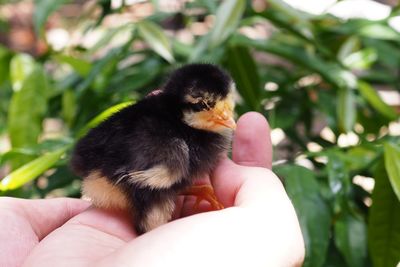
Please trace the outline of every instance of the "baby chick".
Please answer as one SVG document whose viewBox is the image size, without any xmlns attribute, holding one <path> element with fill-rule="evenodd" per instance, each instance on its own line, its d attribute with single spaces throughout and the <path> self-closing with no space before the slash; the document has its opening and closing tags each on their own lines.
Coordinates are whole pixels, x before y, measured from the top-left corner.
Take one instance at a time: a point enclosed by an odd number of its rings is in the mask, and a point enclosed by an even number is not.
<svg viewBox="0 0 400 267">
<path fill-rule="evenodd" d="M 198 193 L 211 194 L 206 188 L 192 188 L 194 180 L 210 173 L 230 146 L 232 131 L 236 126 L 233 116 L 234 103 L 232 94 L 235 86 L 230 76 L 219 67 L 209 64 L 191 64 L 176 70 L 158 93 L 150 95 L 138 102 L 119 111 L 93 129 L 77 143 L 72 156 L 71 165 L 76 174 L 84 177 L 82 188 L 83 194 L 91 198 L 94 205 L 102 208 L 127 210 L 131 212 L 137 234 L 141 234 L 169 221 L 173 212 L 177 195 L 183 192 Z M 207 197 L 212 202 L 213 198 Z"/>
</svg>

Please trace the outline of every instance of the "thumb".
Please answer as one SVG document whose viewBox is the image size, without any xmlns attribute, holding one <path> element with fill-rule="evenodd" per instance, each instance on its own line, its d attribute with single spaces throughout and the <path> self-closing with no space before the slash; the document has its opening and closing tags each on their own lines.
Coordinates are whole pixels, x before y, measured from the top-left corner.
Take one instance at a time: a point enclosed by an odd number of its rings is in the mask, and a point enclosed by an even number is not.
<svg viewBox="0 0 400 267">
<path fill-rule="evenodd" d="M 283 186 L 280 180 L 273 172 L 266 168 L 241 166 L 234 163 L 230 159 L 226 158 L 217 167 L 212 174 L 212 181 L 216 196 L 225 207 L 240 206 L 258 206 L 268 203 L 273 198 L 287 197 Z"/>
</svg>

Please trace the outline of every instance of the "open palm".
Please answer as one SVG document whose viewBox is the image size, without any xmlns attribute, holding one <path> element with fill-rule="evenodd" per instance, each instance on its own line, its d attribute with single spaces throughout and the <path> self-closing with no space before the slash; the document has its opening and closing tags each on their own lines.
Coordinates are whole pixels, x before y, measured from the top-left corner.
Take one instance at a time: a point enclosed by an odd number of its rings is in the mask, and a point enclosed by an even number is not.
<svg viewBox="0 0 400 267">
<path fill-rule="evenodd" d="M 304 255 L 304 247 L 300 229 L 294 209 L 279 180 L 270 170 L 272 150 L 269 138 L 269 128 L 264 118 L 256 113 L 248 113 L 239 120 L 233 144 L 233 161 L 226 159 L 222 161 L 212 175 L 211 180 L 217 196 L 225 206 L 225 210 L 205 212 L 209 207 L 205 203 L 195 215 L 192 208 L 193 200 L 189 198 L 181 199 L 175 214 L 175 220 L 141 236 L 137 236 L 127 215 L 92 208 L 86 209 L 89 203 L 79 200 L 66 199 L 46 200 L 29 201 L 8 199 L 8 211 L 9 228 L 17 231 L 17 238 L 4 231 L 4 227 L 0 229 L 2 240 L 10 240 L 6 250 L 1 249 L 0 254 L 7 253 L 8 259 L 7 266 L 19 266 L 23 261 L 25 266 L 207 266 L 294 266 L 301 265 Z M 0 257 L 0 267 L 3 263 L 4 257 Z M 4 211 L 0 211 L 0 216 L 4 217 Z"/>
</svg>

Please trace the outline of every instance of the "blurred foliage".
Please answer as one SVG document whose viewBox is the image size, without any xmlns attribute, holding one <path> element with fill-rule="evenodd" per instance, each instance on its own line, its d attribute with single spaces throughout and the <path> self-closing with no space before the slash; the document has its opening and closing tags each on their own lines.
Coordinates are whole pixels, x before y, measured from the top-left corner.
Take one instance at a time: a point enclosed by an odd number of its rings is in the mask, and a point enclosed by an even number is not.
<svg viewBox="0 0 400 267">
<path fill-rule="evenodd" d="M 170 71 L 180 65 L 191 62 L 213 62 L 221 65 L 230 71 L 236 81 L 240 99 L 237 109 L 238 115 L 251 110 L 259 111 L 267 117 L 272 127 L 282 129 L 287 139 L 275 149 L 285 162 L 274 166 L 275 170 L 282 178 L 299 217 L 306 244 L 307 255 L 304 266 L 395 266 L 400 260 L 400 139 L 388 133 L 389 124 L 399 120 L 399 110 L 389 106 L 380 98 L 376 88 L 383 87 L 387 90 L 400 91 L 400 34 L 388 25 L 389 18 L 398 15 L 399 7 L 394 8 L 388 18 L 376 21 L 361 19 L 342 20 L 330 15 L 315 16 L 294 9 L 279 0 L 268 0 L 266 10 L 256 12 L 248 1 L 241 0 L 217 1 L 204 0 L 189 2 L 178 12 L 170 13 L 156 9 L 153 14 L 138 21 L 107 29 L 97 43 L 89 47 L 80 44 L 57 51 L 51 49 L 35 58 L 0 45 L 0 133 L 9 137 L 11 149 L 0 155 L 0 165 L 11 169 L 10 174 L 0 181 L 0 194 L 30 198 L 63 195 L 79 197 L 79 179 L 68 170 L 68 159 L 73 143 L 91 127 L 123 106 L 142 97 L 160 85 Z M 35 7 L 32 24 L 38 37 L 46 41 L 45 24 L 51 14 L 70 1 L 34 1 Z M 84 23 L 85 32 L 96 31 L 108 16 L 130 12 L 127 6 L 113 9 L 109 0 L 99 0 L 97 4 L 101 11 L 95 20 L 84 16 L 76 26 Z M 205 35 L 194 35 L 194 42 L 184 42 L 176 37 L 178 30 L 167 27 L 173 20 L 179 30 L 187 30 L 215 13 L 213 25 Z M 42 125 L 51 118 L 62 122 L 62 128 L 56 136 L 47 136 Z M 372 177 L 376 182 L 372 193 L 355 182 L 354 176 Z M 271 33 L 250 38 L 246 31 L 260 27 L 272 28 Z M 340 139 L 352 136 L 357 141 L 347 146 L 339 146 Z M 332 138 L 324 137 L 320 132 L 325 126 Z M 123 37 L 123 41 L 115 42 L 116 36 Z M 153 5 L 158 8 L 158 0 L 153 0 Z M 310 144 L 318 148 L 310 150 Z"/>
</svg>

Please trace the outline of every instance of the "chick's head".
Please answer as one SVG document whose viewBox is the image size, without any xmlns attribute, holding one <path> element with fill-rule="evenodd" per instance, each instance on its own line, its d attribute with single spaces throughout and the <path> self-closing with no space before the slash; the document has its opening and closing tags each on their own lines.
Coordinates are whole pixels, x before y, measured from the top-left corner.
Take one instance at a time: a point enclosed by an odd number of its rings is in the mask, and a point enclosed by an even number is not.
<svg viewBox="0 0 400 267">
<path fill-rule="evenodd" d="M 164 88 L 165 92 L 174 95 L 178 100 L 179 105 L 182 107 L 182 121 L 191 127 L 198 129 L 220 133 L 230 129 L 235 129 L 236 125 L 233 118 L 234 104 L 233 93 L 235 85 L 231 77 L 224 71 L 215 65 L 207 64 L 191 64 L 183 67 L 175 71 L 171 76 Z"/>
</svg>

